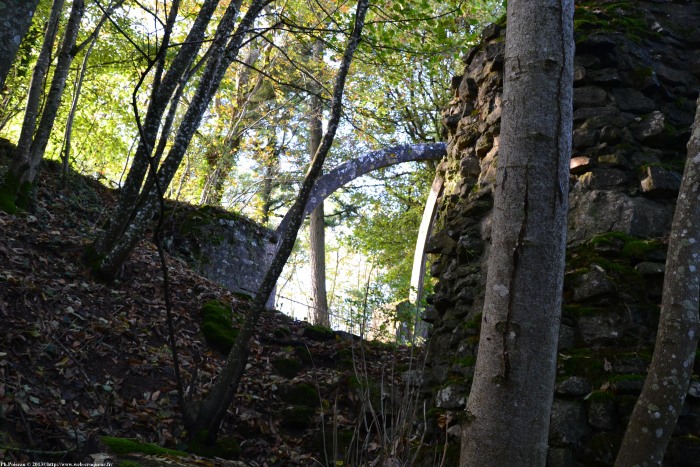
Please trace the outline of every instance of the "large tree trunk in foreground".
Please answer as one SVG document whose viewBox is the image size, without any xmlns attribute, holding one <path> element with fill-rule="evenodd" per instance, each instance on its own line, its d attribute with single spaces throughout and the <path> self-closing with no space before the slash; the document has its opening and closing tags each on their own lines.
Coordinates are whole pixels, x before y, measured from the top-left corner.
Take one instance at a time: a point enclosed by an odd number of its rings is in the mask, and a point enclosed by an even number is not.
<svg viewBox="0 0 700 467">
<path fill-rule="evenodd" d="M 6 78 L 13 63 L 21 42 L 28 30 L 34 13 L 38 4 L 39 0 L 11 0 L 0 3 L 0 37 L 0 91 L 3 89 Z"/>
<path fill-rule="evenodd" d="M 508 3 L 505 58 L 504 103 L 490 252 L 480 340 L 474 379 L 468 402 L 462 437 L 461 465 L 479 467 L 544 466 L 546 461 L 549 423 L 555 378 L 566 241 L 568 178 L 571 149 L 573 60 L 573 0 L 513 0 Z"/>
<path fill-rule="evenodd" d="M 688 155 L 674 216 L 667 255 L 660 320 L 654 353 L 644 387 L 635 407 L 616 461 L 615 467 L 623 467 L 661 465 L 667 445 L 675 428 L 688 388 L 693 369 L 699 329 L 698 322 L 698 311 L 700 304 L 700 98 L 690 140 L 688 144 Z"/>
<path fill-rule="evenodd" d="M 333 93 L 330 118 L 327 130 L 308 170 L 297 197 L 291 208 L 289 228 L 284 232 L 277 251 L 262 281 L 256 296 L 220 373 L 215 381 L 207 398 L 200 404 L 189 428 L 194 434 L 203 429 L 208 430 L 208 441 L 214 443 L 222 420 L 235 396 L 249 356 L 249 342 L 256 330 L 258 321 L 274 288 L 295 243 L 298 231 L 304 217 L 304 209 L 312 188 L 322 169 L 323 164 L 332 144 L 340 119 L 342 107 L 342 97 L 346 79 L 354 53 L 359 43 L 369 0 L 359 0 L 353 30 L 351 34 L 336 77 Z"/>
</svg>

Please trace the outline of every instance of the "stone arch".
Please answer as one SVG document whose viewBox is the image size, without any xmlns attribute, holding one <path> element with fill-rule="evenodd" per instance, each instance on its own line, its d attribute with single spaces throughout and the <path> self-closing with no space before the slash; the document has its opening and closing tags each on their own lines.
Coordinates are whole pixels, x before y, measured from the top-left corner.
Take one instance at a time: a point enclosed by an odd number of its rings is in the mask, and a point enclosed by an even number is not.
<svg viewBox="0 0 700 467">
<path fill-rule="evenodd" d="M 384 149 L 370 152 L 339 165 L 318 179 L 311 192 L 304 211 L 304 217 L 309 214 L 325 199 L 342 186 L 353 180 L 378 169 L 406 162 L 417 161 L 438 160 L 446 155 L 446 143 L 434 143 L 407 145 L 399 145 Z M 287 229 L 289 221 L 289 213 L 287 213 L 277 229 L 278 238 L 282 238 L 282 233 Z"/>
</svg>

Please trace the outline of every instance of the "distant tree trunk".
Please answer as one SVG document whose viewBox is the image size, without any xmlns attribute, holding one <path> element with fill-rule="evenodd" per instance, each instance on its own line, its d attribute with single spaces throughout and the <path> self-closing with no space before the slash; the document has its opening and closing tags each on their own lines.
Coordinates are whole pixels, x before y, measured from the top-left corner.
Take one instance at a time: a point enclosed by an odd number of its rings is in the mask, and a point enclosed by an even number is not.
<svg viewBox="0 0 700 467">
<path fill-rule="evenodd" d="M 326 281 L 325 242 L 325 226 L 324 205 L 322 201 L 311 214 L 309 224 L 310 242 L 309 240 L 312 293 L 314 324 L 329 327 L 330 322 L 327 298 Z M 313 93 L 310 98 L 310 103 L 308 119 L 309 129 L 309 147 L 310 157 L 312 160 L 320 145 L 323 134 L 322 122 L 323 102 L 318 94 L 320 90 L 318 85 L 313 85 L 312 89 Z M 321 41 L 315 41 L 313 48 L 312 55 L 314 59 L 320 59 L 323 51 L 323 45 Z"/>
<path fill-rule="evenodd" d="M 665 451 L 674 430 L 686 396 L 693 369 L 699 329 L 698 314 L 700 303 L 700 98 L 688 148 L 688 155 L 674 216 L 667 256 L 660 319 L 653 357 L 642 392 L 635 406 L 616 461 L 615 466 L 622 467 L 662 465 Z"/>
<path fill-rule="evenodd" d="M 283 232 L 279 247 L 264 277 L 254 300 L 221 371 L 214 382 L 208 395 L 198 406 L 189 421 L 188 427 L 194 435 L 203 429 L 208 430 L 208 442 L 213 443 L 216 439 L 221 422 L 235 396 L 249 356 L 249 342 L 256 330 L 258 321 L 273 290 L 296 241 L 298 230 L 304 218 L 304 209 L 313 185 L 321 172 L 325 158 L 329 151 L 339 124 L 341 115 L 343 90 L 353 56 L 359 43 L 369 0 L 359 0 L 353 29 L 338 70 L 334 86 L 331 109 L 331 116 L 329 120 L 327 130 L 306 174 L 297 197 L 291 208 L 292 212 L 289 228 Z"/>
<path fill-rule="evenodd" d="M 13 63 L 21 42 L 28 30 L 34 13 L 38 4 L 39 0 L 11 0 L 0 3 L 0 92 L 4 87 L 6 78 Z"/>
<path fill-rule="evenodd" d="M 8 212 L 15 212 L 18 207 L 25 208 L 29 206 L 29 192 L 31 188 L 31 183 L 21 180 L 19 176 L 29 168 L 29 154 L 35 131 L 40 108 L 42 91 L 51 60 L 51 54 L 57 34 L 60 16 L 63 8 L 64 0 L 54 0 L 47 25 L 42 45 L 33 72 L 28 93 L 23 122 L 17 147 L 12 165 L 0 187 L 0 208 Z"/>
<path fill-rule="evenodd" d="M 231 3 L 220 24 L 196 91 L 183 118 L 168 154 L 157 173 L 158 185 L 164 193 L 182 160 L 191 140 L 229 65 L 236 57 L 243 41 L 261 10 L 273 0 L 254 0 L 232 36 L 231 32 L 236 15 L 231 9 L 236 7 Z M 160 194 L 156 188 L 154 177 L 149 177 L 140 193 L 135 199 L 132 207 L 126 212 L 116 212 L 114 222 L 119 222 L 122 228 L 115 230 L 111 227 L 89 254 L 94 273 L 106 281 L 115 277 L 130 253 L 143 236 L 157 209 Z"/>
<path fill-rule="evenodd" d="M 573 0 L 512 0 L 508 3 L 501 140 L 492 225 L 492 237 L 480 339 L 473 384 L 469 396 L 462 434 L 461 466 L 479 467 L 492 466 L 545 466 L 547 453 L 549 421 L 554 388 L 566 241 L 569 164 L 571 152 L 573 61 Z"/>
</svg>

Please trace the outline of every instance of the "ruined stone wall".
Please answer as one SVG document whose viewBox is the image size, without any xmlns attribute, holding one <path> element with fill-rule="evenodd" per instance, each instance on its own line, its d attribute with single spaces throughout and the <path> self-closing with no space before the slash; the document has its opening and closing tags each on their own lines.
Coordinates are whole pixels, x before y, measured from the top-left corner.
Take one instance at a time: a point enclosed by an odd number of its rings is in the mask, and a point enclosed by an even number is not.
<svg viewBox="0 0 700 467">
<path fill-rule="evenodd" d="M 233 291 L 246 296 L 254 296 L 274 255 L 276 247 L 276 236 L 274 232 L 240 215 L 219 208 L 178 205 L 172 204 L 169 208 L 165 231 L 165 245 L 170 252 L 182 258 L 203 276 Z"/>
<path fill-rule="evenodd" d="M 700 85 L 700 3 L 694 1 L 587 2 L 577 2 L 573 148 L 570 177 L 570 209 L 563 314 L 559 347 L 558 376 L 551 428 L 549 466 L 611 465 L 650 360 L 658 317 L 667 238 Z M 465 74 L 453 79 L 454 97 L 443 116 L 448 138 L 448 156 L 438 167 L 447 180 L 434 234 L 427 250 L 434 255 L 430 274 L 439 279 L 424 319 L 433 324 L 429 347 L 427 379 L 438 411 L 463 410 L 476 356 L 491 228 L 490 222 L 498 154 L 505 25 L 494 24 L 484 30 L 482 43 L 465 53 Z M 689 397 L 667 457 L 669 465 L 700 465 L 700 382 L 696 379 L 691 386 Z"/>
</svg>

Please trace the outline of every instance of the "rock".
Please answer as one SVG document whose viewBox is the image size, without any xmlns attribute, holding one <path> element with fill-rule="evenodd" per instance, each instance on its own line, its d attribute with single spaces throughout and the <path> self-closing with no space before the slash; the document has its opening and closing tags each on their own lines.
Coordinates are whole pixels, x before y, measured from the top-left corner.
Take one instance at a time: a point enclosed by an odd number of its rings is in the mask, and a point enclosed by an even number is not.
<svg viewBox="0 0 700 467">
<path fill-rule="evenodd" d="M 580 276 L 577 280 L 577 285 L 574 286 L 572 301 L 579 302 L 592 299 L 604 294 L 607 294 L 615 291 L 615 285 L 608 279 L 604 270 L 597 265 L 593 265 L 590 271 Z"/>
<path fill-rule="evenodd" d="M 605 68 L 607 69 L 597 70 L 592 71 L 588 74 L 590 81 L 600 84 L 611 85 L 620 84 L 620 77 L 617 69 L 613 68 Z"/>
<path fill-rule="evenodd" d="M 602 88 L 595 86 L 584 86 L 579 88 L 574 88 L 573 103 L 575 109 L 587 107 L 599 107 L 605 105 L 607 98 L 607 93 Z"/>
<path fill-rule="evenodd" d="M 675 172 L 656 166 L 649 166 L 644 170 L 645 176 L 641 182 L 642 191 L 646 193 L 664 196 L 676 196 L 680 188 L 681 179 L 681 175 Z"/>
<path fill-rule="evenodd" d="M 599 135 L 599 130 L 580 127 L 573 132 L 572 139 L 572 147 L 575 149 L 579 149 L 591 146 L 595 144 L 598 139 Z"/>
<path fill-rule="evenodd" d="M 646 262 L 641 262 L 635 265 L 634 269 L 644 276 L 663 275 L 665 268 L 665 263 L 660 263 L 652 262 L 644 261 Z"/>
<path fill-rule="evenodd" d="M 627 320 L 620 314 L 614 311 L 600 311 L 589 314 L 581 315 L 577 317 L 577 323 L 583 341 L 586 346 L 601 346 L 618 344 L 627 327 Z"/>
<path fill-rule="evenodd" d="M 556 399 L 553 401 L 550 424 L 549 442 L 551 446 L 558 447 L 575 447 L 579 445 L 582 437 L 588 432 L 588 427 L 585 413 L 582 402 Z"/>
<path fill-rule="evenodd" d="M 670 225 L 671 211 L 669 207 L 644 198 L 632 197 L 620 192 L 603 190 L 584 190 L 571 195 L 568 232 L 568 243 L 577 244 L 603 232 L 619 231 L 632 236 L 646 238 L 665 236 Z"/>
<path fill-rule="evenodd" d="M 700 398 L 700 381 L 691 381 L 689 387 L 688 391 L 688 395 L 689 395 L 696 398 Z"/>
<path fill-rule="evenodd" d="M 570 162 L 570 173 L 575 174 L 580 174 L 585 172 L 589 170 L 593 167 L 593 162 L 590 157 L 582 156 L 578 156 L 572 158 Z"/>
<path fill-rule="evenodd" d="M 654 143 L 663 134 L 665 127 L 665 119 L 664 114 L 659 111 L 654 111 L 643 119 L 642 121 L 634 125 L 630 128 L 635 138 L 644 143 Z"/>
<path fill-rule="evenodd" d="M 617 426 L 617 417 L 616 406 L 613 400 L 604 400 L 600 401 L 591 401 L 588 408 L 588 420 L 590 425 L 598 429 L 608 431 L 614 430 Z"/>
<path fill-rule="evenodd" d="M 562 323 L 560 326 L 558 343 L 558 347 L 557 347 L 559 351 L 574 348 L 576 345 L 576 333 L 573 327 Z"/>
<path fill-rule="evenodd" d="M 611 169 L 595 168 L 579 177 L 579 183 L 582 188 L 591 190 L 602 189 L 606 190 L 625 186 L 628 181 L 628 177 L 626 172 L 618 169 Z"/>
<path fill-rule="evenodd" d="M 571 449 L 565 448 L 550 447 L 548 451 L 546 467 L 571 467 L 574 465 L 573 461 L 573 457 Z"/>
<path fill-rule="evenodd" d="M 619 167 L 626 168 L 630 167 L 630 165 L 626 158 L 620 153 L 616 151 L 616 153 L 600 155 L 598 158 L 598 164 L 603 165 L 614 167 Z"/>
<path fill-rule="evenodd" d="M 592 388 L 590 383 L 586 378 L 579 376 L 572 376 L 557 384 L 555 388 L 555 392 L 557 395 L 572 396 L 584 396 L 590 393 Z"/>
<path fill-rule="evenodd" d="M 647 98 L 643 93 L 635 89 L 629 88 L 617 88 L 612 91 L 612 93 L 620 110 L 633 112 L 643 114 L 653 111 L 656 107 L 655 102 L 651 99 Z"/>
<path fill-rule="evenodd" d="M 466 401 L 466 395 L 467 393 L 466 388 L 460 385 L 451 385 L 438 390 L 436 397 L 436 405 L 438 408 L 451 409 L 460 409 L 465 407 Z"/>
</svg>

